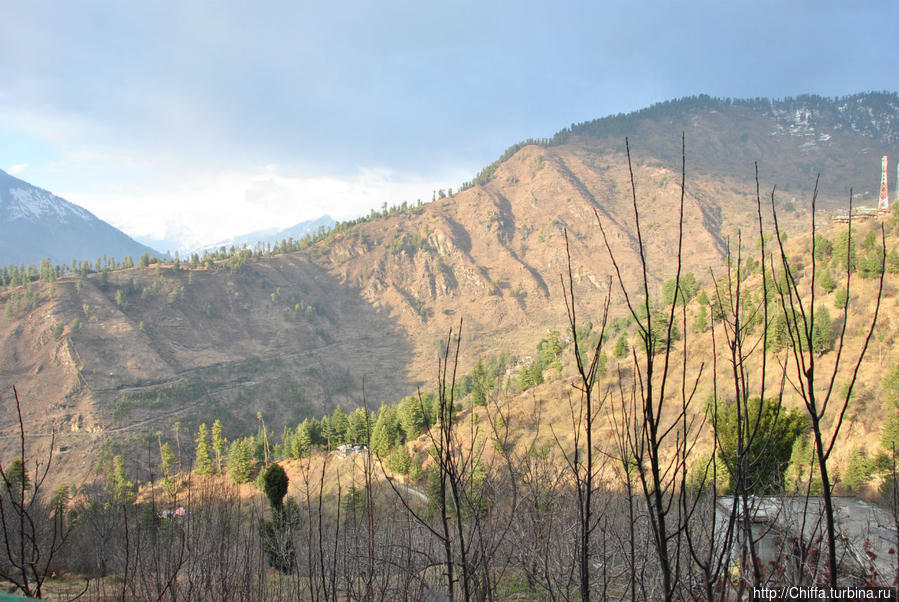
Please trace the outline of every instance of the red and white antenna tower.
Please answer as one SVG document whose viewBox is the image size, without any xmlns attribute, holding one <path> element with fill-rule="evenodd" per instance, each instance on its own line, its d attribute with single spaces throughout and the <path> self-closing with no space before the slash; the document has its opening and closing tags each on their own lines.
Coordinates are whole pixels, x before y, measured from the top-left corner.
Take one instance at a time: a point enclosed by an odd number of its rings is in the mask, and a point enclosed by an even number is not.
<svg viewBox="0 0 899 602">
<path fill-rule="evenodd" d="M 887 169 L 888 163 L 888 158 L 885 154 L 882 158 L 882 174 L 878 209 L 885 211 L 889 210 L 888 183 Z"/>
</svg>

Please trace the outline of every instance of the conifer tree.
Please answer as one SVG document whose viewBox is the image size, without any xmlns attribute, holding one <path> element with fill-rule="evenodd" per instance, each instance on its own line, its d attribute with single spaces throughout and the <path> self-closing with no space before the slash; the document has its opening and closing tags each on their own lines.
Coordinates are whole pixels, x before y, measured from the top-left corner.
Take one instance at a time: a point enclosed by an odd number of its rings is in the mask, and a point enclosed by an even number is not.
<svg viewBox="0 0 899 602">
<path fill-rule="evenodd" d="M 348 443 L 355 444 L 369 444 L 369 430 L 371 427 L 371 420 L 368 414 L 364 408 L 358 408 L 349 414 L 348 419 L 348 426 L 346 438 Z"/>
<path fill-rule="evenodd" d="M 392 451 L 390 458 L 390 470 L 399 474 L 408 474 L 411 462 L 411 458 L 408 449 L 405 444 L 401 444 Z"/>
<path fill-rule="evenodd" d="M 212 472 L 212 466 L 209 448 L 209 439 L 208 428 L 204 422 L 199 427 L 196 442 L 196 455 L 194 467 L 194 471 L 200 475 L 210 475 Z"/>
<path fill-rule="evenodd" d="M 135 493 L 135 485 L 127 476 L 125 469 L 124 460 L 121 455 L 116 455 L 113 459 L 111 467 L 109 467 L 106 475 L 107 481 L 107 487 L 113 498 L 119 504 L 124 505 L 128 504 L 133 500 Z"/>
<path fill-rule="evenodd" d="M 252 476 L 253 456 L 253 441 L 249 438 L 242 438 L 232 442 L 229 448 L 227 456 L 227 470 L 230 480 L 236 484 L 240 484 L 248 482 Z"/>
<path fill-rule="evenodd" d="M 706 309 L 701 306 L 697 312 L 696 318 L 692 326 L 692 330 L 697 333 L 704 332 L 708 327 L 708 321 L 706 315 Z"/>
<path fill-rule="evenodd" d="M 297 459 L 308 456 L 311 450 L 312 442 L 312 436 L 309 418 L 307 418 L 298 426 L 294 435 L 291 440 L 291 445 L 288 452 L 290 456 Z"/>
<path fill-rule="evenodd" d="M 814 319 L 814 325 L 812 331 L 812 349 L 817 353 L 821 354 L 831 350 L 834 344 L 833 323 L 829 312 L 825 306 L 821 305 L 815 310 Z"/>
<path fill-rule="evenodd" d="M 347 438 L 349 427 L 349 420 L 341 405 L 338 404 L 332 414 L 330 424 L 331 426 L 333 439 L 331 443 L 336 446 L 341 444 L 348 443 Z"/>
<path fill-rule="evenodd" d="M 825 268 L 820 271 L 820 275 L 818 283 L 825 292 L 830 293 L 836 288 L 837 284 L 830 269 Z"/>
<path fill-rule="evenodd" d="M 216 419 L 213 424 L 211 432 L 212 438 L 212 446 L 216 456 L 216 461 L 217 471 L 221 473 L 223 457 L 225 453 L 225 448 L 226 442 L 223 435 L 223 427 L 220 420 Z"/>
<path fill-rule="evenodd" d="M 399 425 L 395 408 L 382 404 L 379 413 L 378 418 L 372 430 L 371 443 L 370 443 L 372 451 L 379 457 L 383 457 L 387 456 L 399 436 Z"/>
<path fill-rule="evenodd" d="M 427 423 L 426 416 L 420 401 L 416 396 L 408 396 L 401 401 L 397 412 L 400 424 L 406 436 L 406 440 L 415 440 L 421 433 L 425 431 Z"/>
<path fill-rule="evenodd" d="M 621 359 L 625 357 L 629 351 L 629 346 L 624 332 L 619 337 L 613 350 L 613 354 L 617 359 Z"/>
<path fill-rule="evenodd" d="M 176 462 L 176 457 L 170 444 L 167 442 L 161 445 L 160 452 L 161 458 L 160 469 L 164 477 L 168 477 L 170 474 Z"/>
</svg>

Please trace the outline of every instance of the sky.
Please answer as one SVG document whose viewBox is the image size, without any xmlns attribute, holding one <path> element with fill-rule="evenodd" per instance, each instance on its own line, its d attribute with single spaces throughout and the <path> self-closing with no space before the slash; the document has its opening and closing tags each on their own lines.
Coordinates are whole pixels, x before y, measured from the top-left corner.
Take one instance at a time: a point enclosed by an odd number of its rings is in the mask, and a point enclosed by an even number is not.
<svg viewBox="0 0 899 602">
<path fill-rule="evenodd" d="M 458 186 L 520 139 L 549 136 L 572 123 L 639 109 L 659 101 L 701 93 L 722 97 L 783 97 L 809 93 L 831 96 L 897 88 L 899 3 L 890 1 L 698 1 L 558 2 L 284 1 L 28 1 L 0 1 L 0 169 L 70 200 L 159 250 L 187 250 L 255 230 L 285 227 L 326 214 L 345 220 L 387 203 L 430 199 L 434 190 Z"/>
</svg>

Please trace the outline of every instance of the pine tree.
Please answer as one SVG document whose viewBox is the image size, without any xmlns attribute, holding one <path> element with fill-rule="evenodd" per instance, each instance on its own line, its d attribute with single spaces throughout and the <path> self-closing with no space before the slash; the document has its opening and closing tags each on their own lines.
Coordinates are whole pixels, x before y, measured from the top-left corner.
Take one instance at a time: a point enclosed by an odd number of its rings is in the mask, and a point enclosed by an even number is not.
<svg viewBox="0 0 899 602">
<path fill-rule="evenodd" d="M 160 454 L 161 458 L 160 469 L 164 477 L 168 477 L 171 473 L 176 463 L 176 457 L 170 444 L 167 442 L 160 447 Z"/>
<path fill-rule="evenodd" d="M 199 427 L 196 442 L 196 455 L 194 467 L 194 471 L 198 474 L 204 476 L 212 474 L 212 464 L 210 455 L 208 437 L 209 439 L 208 428 L 204 422 Z"/>
<path fill-rule="evenodd" d="M 815 237 L 815 249 L 814 258 L 818 261 L 826 262 L 830 259 L 833 253 L 833 243 L 824 235 L 817 234 Z"/>
<path fill-rule="evenodd" d="M 816 309 L 814 316 L 814 322 L 812 334 L 812 349 L 817 353 L 821 354 L 831 350 L 833 347 L 834 341 L 833 326 L 831 317 L 829 312 L 825 306 L 821 305 Z"/>
<path fill-rule="evenodd" d="M 841 266 L 841 270 L 844 274 L 848 264 L 850 272 L 855 272 L 858 264 L 855 236 L 850 240 L 848 232 L 841 232 L 838 236 L 833 246 L 833 256 L 835 266 Z"/>
<path fill-rule="evenodd" d="M 119 504 L 123 505 L 128 504 L 133 500 L 135 493 L 135 486 L 133 482 L 128 479 L 125 469 L 124 458 L 120 455 L 113 457 L 112 466 L 107 469 L 106 480 L 107 478 L 107 487 L 114 500 Z"/>
<path fill-rule="evenodd" d="M 845 309 L 847 305 L 847 297 L 845 288 L 838 288 L 835 295 L 834 300 L 834 307 L 841 310 Z"/>
<path fill-rule="evenodd" d="M 23 490 L 28 490 L 31 483 L 27 469 L 21 459 L 15 458 L 6 469 L 6 474 L 9 481 L 9 486 L 19 493 Z"/>
<path fill-rule="evenodd" d="M 216 456 L 217 471 L 221 473 L 223 458 L 225 451 L 226 442 L 223 435 L 223 427 L 219 419 L 216 419 L 213 424 L 211 432 L 212 438 L 212 446 Z"/>
<path fill-rule="evenodd" d="M 369 430 L 371 427 L 371 419 L 364 408 L 358 408 L 349 414 L 348 421 L 347 442 L 354 444 L 368 444 L 369 440 Z"/>
<path fill-rule="evenodd" d="M 288 452 L 291 457 L 297 459 L 308 456 L 310 452 L 312 444 L 312 437 L 309 419 L 307 417 L 297 428 L 291 440 L 291 444 Z"/>
<path fill-rule="evenodd" d="M 421 434 L 425 431 L 426 423 L 426 417 L 420 401 L 417 396 L 408 396 L 401 401 L 397 413 L 400 425 L 406 436 L 407 441 L 416 439 Z"/>
<path fill-rule="evenodd" d="M 544 338 L 540 342 L 537 347 L 538 353 L 538 360 L 543 368 L 555 368 L 560 375 L 562 371 L 561 358 L 563 346 L 560 334 L 557 330 L 550 330 Z"/>
<path fill-rule="evenodd" d="M 253 456 L 253 441 L 248 438 L 242 438 L 232 442 L 229 448 L 227 456 L 227 470 L 229 477 L 233 483 L 240 484 L 248 482 L 252 476 Z"/>
<path fill-rule="evenodd" d="M 424 475 L 424 471 L 423 466 L 421 460 L 416 458 L 411 461 L 408 474 L 409 478 L 412 482 L 420 482 Z"/>
<path fill-rule="evenodd" d="M 373 427 L 370 445 L 373 452 L 380 457 L 386 457 L 390 452 L 390 450 L 399 439 L 401 434 L 396 408 L 382 404 L 378 414 L 378 418 Z"/>
<path fill-rule="evenodd" d="M 348 443 L 347 438 L 349 427 L 349 422 L 346 414 L 342 408 L 342 406 L 338 404 L 332 414 L 330 423 L 333 441 L 331 442 L 333 446 Z"/>
<path fill-rule="evenodd" d="M 864 451 L 857 447 L 850 453 L 848 465 L 843 475 L 843 481 L 851 490 L 858 490 L 871 478 L 874 466 Z"/>
<path fill-rule="evenodd" d="M 335 439 L 329 416 L 323 416 L 319 422 L 319 430 L 323 443 L 327 446 L 327 450 L 330 451 L 338 444 Z"/>
<path fill-rule="evenodd" d="M 412 461 L 405 443 L 396 447 L 392 452 L 390 458 L 390 469 L 395 473 L 404 475 L 408 473 Z"/>
<path fill-rule="evenodd" d="M 706 316 L 706 310 L 704 307 L 700 307 L 697 312 L 697 315 L 692 327 L 692 330 L 696 333 L 704 332 L 708 327 L 708 320 Z"/>
<path fill-rule="evenodd" d="M 283 501 L 288 489 L 289 480 L 283 468 L 278 463 L 272 463 L 265 471 L 262 476 L 263 487 L 263 491 L 268 499 L 271 507 L 273 511 L 280 512 L 284 506 Z"/>
<path fill-rule="evenodd" d="M 806 415 L 794 410 L 783 408 L 778 401 L 754 399 L 748 401 L 749 414 L 757 424 L 757 436 L 752 437 L 744 452 L 745 485 L 751 493 L 770 495 L 782 492 L 785 486 L 785 475 L 795 443 L 809 430 L 809 421 Z M 718 416 L 717 432 L 720 442 L 719 457 L 731 475 L 736 471 L 741 432 L 745 438 L 746 425 L 741 423 L 739 405 L 731 402 L 721 409 Z M 731 482 L 727 493 L 732 493 L 737 483 Z"/>
<path fill-rule="evenodd" d="M 863 278 L 874 278 L 879 277 L 881 270 L 882 249 L 878 248 L 865 254 L 858 263 L 858 273 Z"/>
<path fill-rule="evenodd" d="M 830 293 L 836 288 L 837 284 L 833 277 L 832 273 L 830 269 L 825 268 L 821 270 L 820 275 L 818 279 L 818 283 L 825 292 Z"/>
<path fill-rule="evenodd" d="M 624 332 L 619 337 L 614 348 L 613 353 L 614 357 L 618 359 L 622 359 L 627 355 L 629 351 L 629 346 Z"/>
</svg>

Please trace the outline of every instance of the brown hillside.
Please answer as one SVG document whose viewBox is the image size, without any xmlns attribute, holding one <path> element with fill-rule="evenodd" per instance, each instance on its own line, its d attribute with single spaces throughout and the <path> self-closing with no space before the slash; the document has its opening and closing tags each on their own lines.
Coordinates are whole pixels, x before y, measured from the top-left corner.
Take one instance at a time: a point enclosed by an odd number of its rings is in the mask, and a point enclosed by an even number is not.
<svg viewBox="0 0 899 602">
<path fill-rule="evenodd" d="M 178 420 L 188 429 L 221 417 L 231 438 L 257 426 L 257 412 L 274 432 L 306 415 L 362 404 L 363 380 L 367 404 L 394 401 L 422 386 L 431 389 L 439 348 L 450 326 L 463 318 L 466 345 L 461 368 L 466 371 L 480 355 L 503 351 L 525 358 L 548 328 L 560 328 L 565 320 L 559 277 L 566 268 L 563 232 L 568 231 L 579 298 L 586 315 L 596 315 L 612 270 L 593 211 L 598 213 L 626 281 L 635 285 L 640 277 L 627 161 L 623 152 L 603 152 L 576 140 L 554 147 L 525 146 L 500 166 L 489 182 L 417 209 L 361 224 L 332 236 L 305 251 L 254 259 L 238 269 L 135 268 L 108 273 L 87 275 L 78 290 L 78 277 L 59 278 L 51 297 L 49 284 L 34 284 L 37 302 L 26 310 L 24 290 L 5 291 L 0 300 L 14 307 L 12 319 L 0 319 L 1 381 L 17 385 L 24 403 L 27 429 L 43 443 L 55 428 L 66 451 L 59 456 L 69 475 L 86 476 L 88 456 L 107 440 L 130 448 Z M 703 175 L 688 178 L 685 201 L 684 266 L 702 280 L 709 266 L 719 265 L 727 244 L 741 226 L 753 228 L 754 183 L 745 179 Z M 660 294 L 662 281 L 673 276 L 681 166 L 642 160 L 634 168 L 653 295 Z M 2 391 L 3 456 L 11 449 L 16 422 L 9 388 Z M 795 228 L 803 214 L 788 207 L 782 213 L 787 230 Z M 64 324 L 58 341 L 52 331 Z"/>
<path fill-rule="evenodd" d="M 588 309 L 597 310 L 600 295 L 592 294 L 607 289 L 606 277 L 613 272 L 593 211 L 598 212 L 626 280 L 634 285 L 639 277 L 637 247 L 626 157 L 622 154 L 597 155 L 577 144 L 544 149 L 533 145 L 523 148 L 499 168 L 491 182 L 429 205 L 420 215 L 408 214 L 366 224 L 319 249 L 315 259 L 347 283 L 359 287 L 363 297 L 376 306 L 390 308 L 391 315 L 409 333 L 425 376 L 433 373 L 434 344 L 463 315 L 468 333 L 477 341 L 471 355 L 497 348 L 496 341 L 501 339 L 509 350 L 524 352 L 547 327 L 558 327 L 565 318 L 558 277 L 567 269 L 563 233 L 567 229 L 573 257 L 576 283 Z M 754 219 L 755 201 L 746 182 L 702 178 L 688 183 L 685 204 L 685 267 L 700 276 L 711 266 L 720 264 L 729 236 Z M 656 268 L 650 276 L 654 294 L 659 294 L 662 280 L 673 277 L 680 174 L 668 169 L 638 165 L 635 174 L 648 261 Z M 787 223 L 796 224 L 797 213 L 788 214 Z"/>
</svg>

